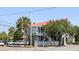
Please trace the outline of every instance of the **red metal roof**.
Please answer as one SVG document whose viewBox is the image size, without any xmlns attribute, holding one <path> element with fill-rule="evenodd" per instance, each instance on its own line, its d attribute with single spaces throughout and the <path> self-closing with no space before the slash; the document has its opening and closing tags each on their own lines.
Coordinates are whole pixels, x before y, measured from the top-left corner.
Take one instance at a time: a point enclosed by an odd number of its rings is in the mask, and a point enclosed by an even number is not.
<svg viewBox="0 0 79 59">
<path fill-rule="evenodd" d="M 33 24 L 32 25 L 33 27 L 40 26 L 48 24 L 48 22 L 41 22 Z"/>
</svg>

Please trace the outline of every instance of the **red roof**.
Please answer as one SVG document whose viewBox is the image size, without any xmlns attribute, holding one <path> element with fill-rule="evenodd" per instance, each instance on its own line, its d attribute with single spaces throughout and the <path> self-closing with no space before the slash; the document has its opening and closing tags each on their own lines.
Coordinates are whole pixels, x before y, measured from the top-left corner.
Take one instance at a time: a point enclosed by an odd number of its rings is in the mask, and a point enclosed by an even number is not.
<svg viewBox="0 0 79 59">
<path fill-rule="evenodd" d="M 32 25 L 33 27 L 40 26 L 48 24 L 48 22 L 41 22 L 33 24 Z"/>
</svg>

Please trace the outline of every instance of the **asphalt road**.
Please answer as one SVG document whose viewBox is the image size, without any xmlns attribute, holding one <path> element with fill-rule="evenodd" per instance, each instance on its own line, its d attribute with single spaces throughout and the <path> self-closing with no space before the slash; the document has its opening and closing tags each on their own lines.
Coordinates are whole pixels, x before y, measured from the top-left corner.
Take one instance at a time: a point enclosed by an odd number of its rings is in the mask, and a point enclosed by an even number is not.
<svg viewBox="0 0 79 59">
<path fill-rule="evenodd" d="M 0 47 L 0 51 L 79 51 L 79 45 L 69 45 L 67 46 L 55 47 L 54 46 L 50 47 L 35 47 L 31 48 L 21 47 Z"/>
</svg>

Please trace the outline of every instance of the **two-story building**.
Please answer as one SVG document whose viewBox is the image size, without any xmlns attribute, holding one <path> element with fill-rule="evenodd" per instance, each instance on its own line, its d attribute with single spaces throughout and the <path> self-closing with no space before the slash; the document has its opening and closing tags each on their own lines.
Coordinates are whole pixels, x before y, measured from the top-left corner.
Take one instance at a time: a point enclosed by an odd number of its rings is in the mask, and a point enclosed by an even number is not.
<svg viewBox="0 0 79 59">
<path fill-rule="evenodd" d="M 34 43 L 33 42 L 34 46 L 48 46 L 56 44 L 55 43 L 52 39 L 44 34 L 44 30 L 42 26 L 48 24 L 48 22 L 38 22 L 40 23 L 36 23 L 32 24 L 32 39 Z"/>
</svg>

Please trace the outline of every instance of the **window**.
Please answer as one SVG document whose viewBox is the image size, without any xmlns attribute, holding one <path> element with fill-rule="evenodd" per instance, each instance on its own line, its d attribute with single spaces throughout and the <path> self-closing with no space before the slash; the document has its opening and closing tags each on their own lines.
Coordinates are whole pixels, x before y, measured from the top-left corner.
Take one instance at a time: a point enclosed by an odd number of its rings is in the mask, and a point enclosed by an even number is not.
<svg viewBox="0 0 79 59">
<path fill-rule="evenodd" d="M 41 31 L 41 27 L 38 27 L 38 33 L 42 32 Z"/>
<path fill-rule="evenodd" d="M 41 27 L 41 31 L 43 34 L 44 30 L 43 27 Z"/>
<path fill-rule="evenodd" d="M 36 34 L 36 27 L 32 27 L 32 33 L 35 34 Z"/>
</svg>

